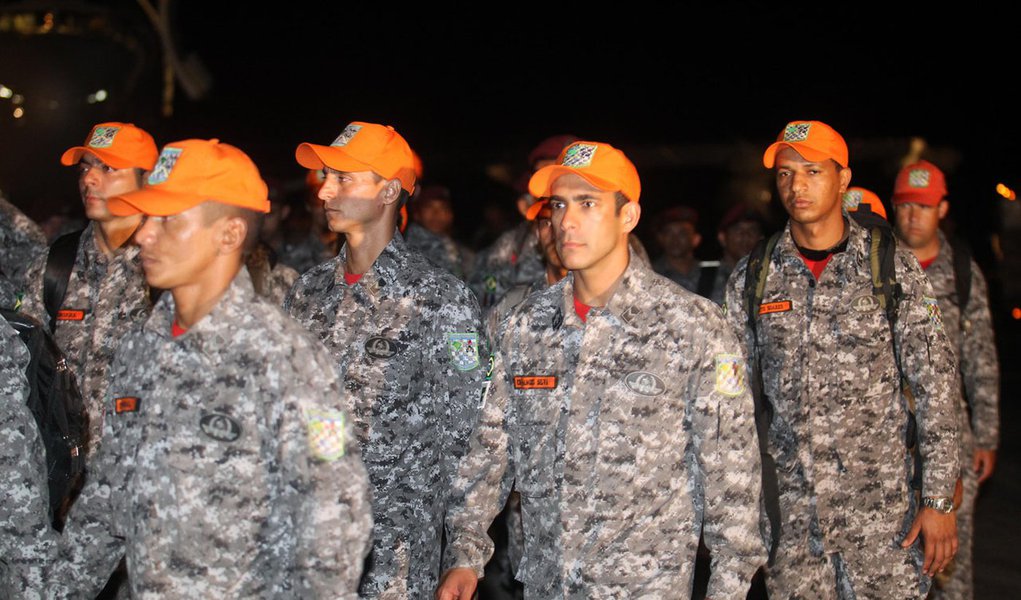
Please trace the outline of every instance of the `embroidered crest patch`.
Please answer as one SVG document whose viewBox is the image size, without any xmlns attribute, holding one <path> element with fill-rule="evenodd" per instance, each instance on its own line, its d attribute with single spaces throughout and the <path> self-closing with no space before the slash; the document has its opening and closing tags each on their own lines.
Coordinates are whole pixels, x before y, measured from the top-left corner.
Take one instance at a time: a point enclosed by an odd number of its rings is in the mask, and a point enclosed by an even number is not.
<svg viewBox="0 0 1021 600">
<path fill-rule="evenodd" d="M 219 413 L 212 413 L 202 416 L 199 423 L 203 433 L 210 437 L 219 441 L 232 442 L 237 440 L 241 435 L 242 429 L 239 423 L 229 416 Z"/>
<path fill-rule="evenodd" d="M 149 185 L 156 185 L 162 183 L 167 180 L 175 165 L 182 151 L 181 149 L 170 147 L 168 146 L 163 149 L 155 166 L 147 179 Z"/>
<path fill-rule="evenodd" d="M 938 331 L 943 331 L 943 324 L 941 312 L 936 299 L 929 297 L 923 297 L 922 301 L 926 308 L 928 316 L 934 328 Z"/>
<path fill-rule="evenodd" d="M 402 344 L 380 336 L 376 336 L 368 339 L 365 344 L 366 354 L 373 358 L 381 359 L 385 359 L 393 357 L 404 349 Z"/>
<path fill-rule="evenodd" d="M 849 211 L 853 211 L 857 209 L 862 200 L 863 196 L 861 190 L 852 190 L 844 193 L 842 197 L 842 204 L 843 208 Z"/>
<path fill-rule="evenodd" d="M 909 172 L 908 178 L 908 182 L 911 187 L 920 188 L 926 188 L 929 186 L 930 178 L 930 174 L 928 170 L 924 169 L 914 169 Z"/>
<path fill-rule="evenodd" d="M 858 297 L 852 303 L 852 308 L 859 312 L 871 312 L 880 309 L 880 302 L 876 297 L 870 294 L 866 294 Z"/>
<path fill-rule="evenodd" d="M 730 396 L 735 396 L 744 392 L 746 388 L 746 374 L 744 362 L 740 356 L 728 354 L 719 354 L 715 356 L 716 366 L 716 380 L 715 387 L 716 391 L 722 394 Z"/>
<path fill-rule="evenodd" d="M 345 415 L 342 411 L 325 408 L 314 407 L 305 409 L 305 415 L 307 422 L 308 441 L 310 453 L 316 458 L 324 461 L 331 462 L 343 457 L 345 453 L 346 442 L 345 423 Z"/>
<path fill-rule="evenodd" d="M 345 128 L 331 144 L 331 147 L 341 147 L 346 146 L 361 129 L 361 125 L 349 124 Z"/>
<path fill-rule="evenodd" d="M 638 394 L 646 396 L 657 396 L 662 394 L 665 390 L 665 386 L 662 380 L 657 376 L 649 372 L 635 371 L 627 374 L 624 379 L 625 385 L 632 391 Z"/>
<path fill-rule="evenodd" d="M 478 334 L 474 333 L 448 333 L 447 338 L 448 346 L 454 366 L 459 370 L 464 371 L 471 370 L 479 366 L 480 362 L 478 347 Z"/>
<path fill-rule="evenodd" d="M 786 126 L 783 135 L 783 141 L 788 142 L 801 142 L 807 140 L 811 125 L 810 123 L 791 123 Z"/>
<path fill-rule="evenodd" d="M 115 137 L 120 128 L 118 127 L 97 127 L 94 131 L 87 145 L 93 148 L 107 148 L 112 145 Z"/>
<path fill-rule="evenodd" d="M 596 150 L 597 146 L 589 144 L 579 144 L 573 145 L 567 149 L 561 165 L 576 168 L 582 168 L 590 166 Z"/>
</svg>

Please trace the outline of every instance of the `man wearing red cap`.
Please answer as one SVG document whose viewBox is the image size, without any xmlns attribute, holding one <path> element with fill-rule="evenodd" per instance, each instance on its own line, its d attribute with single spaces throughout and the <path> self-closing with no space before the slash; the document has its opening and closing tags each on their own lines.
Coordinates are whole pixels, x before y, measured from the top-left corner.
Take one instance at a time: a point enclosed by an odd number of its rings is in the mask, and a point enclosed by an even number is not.
<svg viewBox="0 0 1021 600">
<path fill-rule="evenodd" d="M 870 265 L 871 234 L 843 212 L 841 198 L 850 181 L 847 146 L 837 131 L 818 121 L 796 121 L 788 124 L 764 155 L 764 166 L 775 169 L 778 192 L 790 219 L 770 255 L 760 258 L 768 273 L 742 259 L 730 278 L 726 299 L 729 319 L 745 334 L 753 374 L 761 378 L 764 405 L 769 408 L 767 450 L 775 461 L 779 492 L 779 540 L 766 579 L 770 598 L 923 598 L 929 581 L 917 572 L 920 565 L 930 576 L 944 567 L 956 551 L 956 533 L 951 500 L 958 471 L 954 389 L 955 360 L 941 324 L 932 289 L 910 252 L 897 248 L 893 261 L 900 294 L 894 319 L 889 319 L 872 279 Z M 902 379 L 915 397 L 916 445 L 922 463 L 921 494 L 924 507 L 917 511 L 909 485 L 913 464 L 905 442 L 910 410 L 900 391 Z M 746 294 L 746 283 L 755 275 L 761 278 L 748 288 L 762 297 Z M 918 537 L 924 542 L 924 564 Z"/>
<path fill-rule="evenodd" d="M 993 473 L 998 443 L 999 404 L 999 370 L 985 278 L 965 246 L 951 243 L 938 226 L 948 213 L 949 205 L 944 174 L 933 164 L 924 160 L 904 167 L 897 177 L 893 197 L 898 235 L 916 256 L 932 285 L 943 316 L 943 324 L 959 359 L 960 377 L 964 393 L 958 413 L 961 432 L 961 477 L 963 485 L 963 501 L 957 508 L 959 550 L 946 578 L 938 578 L 934 598 L 969 599 L 973 597 L 972 563 L 973 519 L 977 488 Z"/>
<path fill-rule="evenodd" d="M 93 470 L 65 529 L 47 597 L 94 597 L 121 556 L 125 555 L 133 597 L 203 598 L 354 597 L 371 532 L 367 478 L 355 444 L 350 442 L 345 395 L 326 349 L 291 319 L 256 294 L 242 259 L 256 244 L 260 214 L 270 211 L 266 186 L 253 162 L 237 148 L 214 140 L 185 140 L 165 146 L 143 189 L 109 198 L 108 210 L 117 215 L 145 215 L 136 235 L 148 284 L 167 290 L 143 324 L 124 337 L 112 366 L 103 439 Z"/>
<path fill-rule="evenodd" d="M 622 152 L 605 143 L 577 142 L 563 150 L 556 164 L 536 171 L 528 186 L 535 197 L 550 197 L 558 254 L 571 273 L 558 283 L 527 298 L 504 324 L 490 387 L 466 457 L 459 464 L 452 504 L 447 513 L 446 575 L 437 593 L 438 600 L 470 599 L 493 548 L 486 531 L 513 485 L 520 494 L 526 546 L 517 576 L 528 598 L 689 597 L 700 530 L 714 557 L 708 595 L 714 598 L 745 598 L 753 574 L 766 557 L 758 527 L 759 461 L 754 444 L 754 421 L 740 345 L 716 304 L 687 292 L 654 272 L 629 249 L 628 236 L 640 219 L 638 171 Z"/>
<path fill-rule="evenodd" d="M 60 158 L 63 165 L 77 167 L 80 194 L 89 225 L 82 231 L 59 238 L 31 269 L 32 277 L 22 310 L 49 324 L 55 339 L 66 357 L 81 390 L 89 418 L 88 457 L 95 453 L 100 437 L 104 417 L 103 410 L 109 367 L 118 343 L 123 335 L 148 315 L 151 306 L 136 247 L 130 240 L 141 222 L 141 215 L 119 216 L 112 214 L 108 207 L 109 198 L 141 188 L 145 173 L 154 167 L 159 152 L 149 133 L 129 123 L 109 122 L 94 126 L 83 145 L 68 149 Z M 55 265 L 62 261 L 68 266 L 63 270 Z"/>
<path fill-rule="evenodd" d="M 467 439 L 477 415 L 485 374 L 479 359 L 487 356 L 477 300 L 465 284 L 409 249 L 395 227 L 399 210 L 415 187 L 414 159 L 409 145 L 392 127 L 353 121 L 330 146 L 300 144 L 295 155 L 302 167 L 325 169 L 326 178 L 319 192 L 331 230 L 344 234 L 345 244 L 338 256 L 302 274 L 284 303 L 291 315 L 322 339 L 332 352 L 354 406 L 353 422 L 373 488 L 374 530 L 373 550 L 360 590 L 362 597 L 427 598 L 434 590 L 439 574 L 442 516 L 446 508 L 453 463 L 466 451 Z"/>
</svg>

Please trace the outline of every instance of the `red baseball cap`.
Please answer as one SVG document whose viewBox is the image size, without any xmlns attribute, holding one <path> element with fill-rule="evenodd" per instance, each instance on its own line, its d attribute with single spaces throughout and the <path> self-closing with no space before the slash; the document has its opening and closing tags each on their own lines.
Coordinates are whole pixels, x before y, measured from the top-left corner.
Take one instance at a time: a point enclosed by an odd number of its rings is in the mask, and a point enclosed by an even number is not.
<svg viewBox="0 0 1021 600">
<path fill-rule="evenodd" d="M 926 205 L 937 205 L 947 194 L 947 189 L 945 177 L 941 170 L 928 161 L 920 160 L 901 169 L 896 180 L 892 200 L 894 205 L 905 203 L 914 203 Z"/>
<path fill-rule="evenodd" d="M 640 181 L 636 168 L 621 151 L 608 144 L 596 142 L 579 141 L 571 144 L 562 150 L 555 164 L 544 167 L 535 172 L 530 179 L 528 185 L 530 194 L 537 198 L 549 197 L 552 183 L 563 174 L 575 173 L 597 188 L 606 191 L 621 191 L 631 202 L 638 202 L 641 189 Z"/>
<path fill-rule="evenodd" d="M 61 163 L 66 166 L 76 165 L 86 153 L 93 154 L 105 164 L 115 169 L 134 168 L 150 170 L 154 167 L 159 153 L 151 135 L 130 123 L 112 122 L 104 122 L 93 127 L 82 146 L 76 146 L 65 151 L 61 157 Z"/>
<path fill-rule="evenodd" d="M 265 213 L 271 212 L 268 189 L 256 166 L 246 154 L 236 147 L 221 143 L 217 139 L 207 140 L 191 139 L 166 144 L 142 189 L 111 198 L 108 202 L 109 211 L 118 217 L 141 213 L 157 216 L 175 215 L 208 200 Z"/>
<path fill-rule="evenodd" d="M 848 167 L 848 151 L 847 146 L 842 136 L 829 126 L 819 121 L 792 121 L 785 126 L 778 136 L 776 141 L 767 148 L 763 157 L 763 163 L 768 168 L 773 168 L 776 153 L 784 147 L 791 147 L 805 159 L 812 162 L 820 162 L 830 158 L 843 167 Z"/>
<path fill-rule="evenodd" d="M 416 177 L 416 158 L 405 139 L 390 126 L 355 121 L 348 124 L 338 137 L 328 146 L 305 143 L 300 144 L 295 151 L 296 162 L 309 169 L 322 169 L 328 167 L 339 171 L 350 172 L 371 171 L 388 180 L 397 178 L 401 183 L 401 187 L 410 194 L 414 192 Z"/>
</svg>

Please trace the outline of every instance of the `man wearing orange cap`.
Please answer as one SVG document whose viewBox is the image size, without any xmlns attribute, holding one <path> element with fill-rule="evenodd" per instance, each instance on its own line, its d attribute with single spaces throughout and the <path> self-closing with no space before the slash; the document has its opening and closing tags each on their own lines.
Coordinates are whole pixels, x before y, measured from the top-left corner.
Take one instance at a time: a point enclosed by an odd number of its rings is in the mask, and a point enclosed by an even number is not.
<svg viewBox="0 0 1021 600">
<path fill-rule="evenodd" d="M 528 598 L 689 597 L 700 530 L 714 557 L 708 597 L 745 598 L 752 575 L 766 558 L 758 526 L 759 460 L 754 444 L 753 406 L 739 343 L 718 307 L 657 275 L 629 249 L 628 236 L 640 219 L 638 171 L 622 152 L 605 143 L 577 142 L 563 150 L 557 162 L 534 173 L 528 186 L 535 197 L 550 197 L 558 254 L 571 273 L 558 283 L 527 298 L 504 324 L 490 387 L 466 457 L 459 464 L 453 503 L 447 513 L 446 573 L 436 598 L 469 600 L 493 548 L 486 531 L 514 484 L 520 494 L 526 549 L 517 575 Z"/>
<path fill-rule="evenodd" d="M 354 597 L 371 530 L 367 478 L 355 444 L 349 441 L 345 396 L 327 350 L 295 322 L 256 294 L 242 258 L 256 243 L 259 218 L 269 210 L 266 187 L 252 161 L 237 148 L 214 140 L 185 140 L 165 146 L 143 189 L 108 198 L 108 209 L 116 215 L 144 215 L 136 235 L 148 284 L 167 291 L 144 323 L 124 337 L 112 365 L 102 444 L 89 479 L 67 522 L 47 597 L 94 597 L 121 556 L 126 555 L 132 597 L 205 598 Z"/>
<path fill-rule="evenodd" d="M 963 396 L 958 413 L 961 432 L 961 477 L 963 485 L 963 500 L 957 511 L 960 548 L 946 579 L 937 578 L 935 598 L 968 599 L 973 598 L 972 561 L 973 521 L 975 499 L 979 485 L 993 473 L 998 442 L 999 404 L 999 370 L 986 282 L 982 272 L 964 245 L 950 242 L 938 226 L 949 212 L 945 177 L 941 170 L 930 162 L 923 160 L 904 167 L 897 176 L 893 197 L 898 236 L 916 256 L 932 285 L 943 316 L 943 325 L 958 355 Z"/>
<path fill-rule="evenodd" d="M 332 352 L 354 406 L 354 427 L 373 487 L 374 531 L 373 551 L 360 590 L 362 597 L 428 598 L 439 576 L 442 516 L 446 508 L 453 463 L 466 451 L 467 439 L 476 418 L 485 375 L 479 359 L 487 356 L 477 300 L 465 284 L 409 249 L 395 227 L 399 210 L 415 187 L 414 157 L 406 141 L 392 127 L 353 121 L 330 146 L 300 144 L 295 155 L 302 167 L 325 169 L 326 177 L 320 191 L 330 229 L 344 235 L 346 242 L 338 256 L 304 273 L 290 292 L 284 307 L 301 323 L 320 337 Z"/>
<path fill-rule="evenodd" d="M 761 377 L 762 401 L 769 415 L 767 449 L 777 465 L 779 517 L 775 561 L 768 567 L 766 580 L 770 598 L 923 598 L 929 579 L 918 574 L 919 565 L 930 576 L 944 567 L 957 549 L 952 499 L 958 468 L 954 392 L 955 360 L 941 324 L 932 289 L 910 253 L 900 247 L 892 257 L 900 293 L 894 317 L 889 319 L 870 271 L 872 235 L 842 210 L 842 197 L 850 181 L 847 146 L 837 131 L 818 121 L 796 121 L 788 124 L 764 154 L 765 167 L 774 168 L 780 199 L 790 218 L 786 229 L 770 241 L 738 265 L 730 279 L 726 299 L 730 321 L 744 333 L 754 376 Z M 904 439 L 909 426 L 909 406 L 900 392 L 902 379 L 915 397 L 916 446 L 922 462 L 921 489 L 923 508 L 917 510 L 909 485 L 913 464 Z M 918 536 L 924 541 L 924 564 Z"/>
<path fill-rule="evenodd" d="M 148 315 L 151 304 L 138 256 L 138 248 L 130 241 L 141 221 L 141 215 L 118 216 L 111 213 L 107 202 L 114 196 L 136 190 L 142 185 L 144 176 L 156 163 L 158 152 L 152 137 L 142 129 L 128 123 L 108 122 L 94 126 L 83 145 L 70 148 L 60 157 L 63 165 L 77 167 L 80 194 L 89 224 L 83 231 L 69 234 L 55 241 L 48 253 L 31 266 L 32 277 L 22 310 L 49 325 L 75 376 L 82 393 L 89 419 L 88 456 L 93 456 L 99 442 L 104 417 L 103 410 L 109 368 L 117 345 L 123 335 Z"/>
</svg>

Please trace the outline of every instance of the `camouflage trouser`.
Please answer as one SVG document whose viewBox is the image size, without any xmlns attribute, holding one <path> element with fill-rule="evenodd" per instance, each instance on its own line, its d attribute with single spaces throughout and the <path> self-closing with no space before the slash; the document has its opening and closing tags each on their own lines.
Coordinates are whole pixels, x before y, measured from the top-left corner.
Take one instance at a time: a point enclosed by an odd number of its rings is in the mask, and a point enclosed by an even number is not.
<svg viewBox="0 0 1021 600">
<path fill-rule="evenodd" d="M 978 486 L 977 476 L 972 467 L 970 458 L 971 454 L 966 454 L 962 451 L 962 457 L 969 457 L 969 460 L 962 460 L 963 501 L 957 512 L 957 528 L 959 540 L 959 549 L 953 561 L 947 568 L 943 574 L 937 575 L 931 598 L 935 600 L 971 600 L 973 596 L 973 570 L 972 566 L 974 510 Z"/>
</svg>

